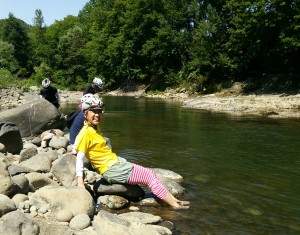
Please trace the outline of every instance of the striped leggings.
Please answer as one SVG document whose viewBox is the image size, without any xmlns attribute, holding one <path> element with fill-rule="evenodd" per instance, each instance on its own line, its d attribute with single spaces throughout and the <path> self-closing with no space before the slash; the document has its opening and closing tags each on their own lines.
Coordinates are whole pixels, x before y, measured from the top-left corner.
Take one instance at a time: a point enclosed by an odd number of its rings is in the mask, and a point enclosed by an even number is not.
<svg viewBox="0 0 300 235">
<path fill-rule="evenodd" d="M 154 171 L 139 165 L 133 164 L 133 166 L 130 178 L 128 180 L 128 184 L 140 184 L 147 185 L 150 189 L 154 195 L 161 199 L 165 197 L 167 195 L 168 191 L 163 185 L 156 175 L 155 175 Z"/>
</svg>

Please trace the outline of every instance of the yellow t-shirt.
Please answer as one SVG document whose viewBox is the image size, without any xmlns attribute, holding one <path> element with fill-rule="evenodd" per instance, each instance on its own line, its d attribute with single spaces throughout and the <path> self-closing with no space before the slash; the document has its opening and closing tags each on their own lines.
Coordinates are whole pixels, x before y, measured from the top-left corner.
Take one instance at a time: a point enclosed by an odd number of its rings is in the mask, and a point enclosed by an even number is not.
<svg viewBox="0 0 300 235">
<path fill-rule="evenodd" d="M 112 152 L 112 150 L 108 147 L 106 143 L 106 139 L 100 134 L 100 130 L 96 130 L 90 126 L 85 123 L 83 127 L 79 133 L 76 138 L 76 143 L 78 143 L 76 150 L 84 153 L 97 172 L 101 174 L 105 173 L 114 163 L 119 162 L 116 154 Z"/>
</svg>

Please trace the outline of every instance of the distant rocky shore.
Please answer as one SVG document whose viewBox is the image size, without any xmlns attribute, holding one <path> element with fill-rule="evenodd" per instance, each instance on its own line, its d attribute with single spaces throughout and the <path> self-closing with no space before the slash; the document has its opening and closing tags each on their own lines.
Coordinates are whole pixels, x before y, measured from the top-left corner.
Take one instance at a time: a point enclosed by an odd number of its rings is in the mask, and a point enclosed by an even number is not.
<svg viewBox="0 0 300 235">
<path fill-rule="evenodd" d="M 141 88 L 136 90 L 130 91 L 117 90 L 101 94 L 99 95 L 114 96 L 126 96 L 145 97 L 149 97 L 180 101 L 183 108 L 201 109 L 216 112 L 224 112 L 233 115 L 256 115 L 274 118 L 300 118 L 300 93 L 291 95 L 283 94 L 251 94 L 243 95 L 240 91 L 240 86 L 237 85 L 225 91 L 213 94 L 205 95 L 201 95 L 189 94 L 186 90 L 181 90 L 180 92 L 170 89 L 162 93 L 149 95 L 145 93 L 145 89 Z M 25 92 L 14 88 L 9 89 L 0 89 L 0 110 L 8 109 L 38 98 L 38 89 L 34 88 Z M 61 102 L 79 102 L 83 92 L 75 91 L 60 91 Z"/>
</svg>

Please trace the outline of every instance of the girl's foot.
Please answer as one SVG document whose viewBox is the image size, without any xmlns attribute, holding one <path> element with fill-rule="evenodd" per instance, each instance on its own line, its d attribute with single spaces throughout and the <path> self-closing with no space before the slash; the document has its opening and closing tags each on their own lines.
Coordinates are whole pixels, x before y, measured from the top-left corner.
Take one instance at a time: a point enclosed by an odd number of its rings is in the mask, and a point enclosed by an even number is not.
<svg viewBox="0 0 300 235">
<path fill-rule="evenodd" d="M 178 204 L 174 206 L 171 208 L 178 209 L 187 209 L 190 207 L 188 205 L 184 205 L 177 203 Z"/>
<path fill-rule="evenodd" d="M 188 201 L 177 201 L 178 204 L 184 206 L 190 205 L 190 202 Z"/>
</svg>

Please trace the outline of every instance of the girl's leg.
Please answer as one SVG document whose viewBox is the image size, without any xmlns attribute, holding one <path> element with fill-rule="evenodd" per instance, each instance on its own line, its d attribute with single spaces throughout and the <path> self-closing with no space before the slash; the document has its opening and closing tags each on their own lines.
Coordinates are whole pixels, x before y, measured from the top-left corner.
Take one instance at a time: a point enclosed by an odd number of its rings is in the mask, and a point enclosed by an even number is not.
<svg viewBox="0 0 300 235">
<path fill-rule="evenodd" d="M 182 203 L 177 199 L 170 193 L 168 191 L 157 177 L 154 172 L 154 171 L 144 167 L 134 164 L 133 163 L 133 167 L 130 178 L 128 179 L 128 183 L 131 184 L 143 184 L 148 186 L 155 196 L 156 196 L 164 201 L 171 206 L 175 208 L 188 208 L 188 206 L 184 206 L 188 203 Z"/>
</svg>

